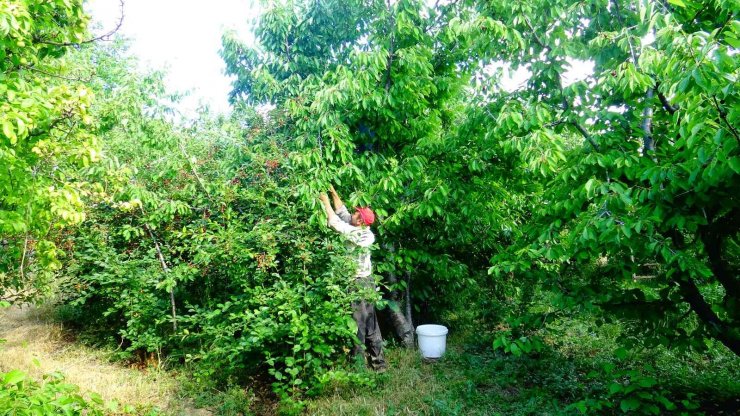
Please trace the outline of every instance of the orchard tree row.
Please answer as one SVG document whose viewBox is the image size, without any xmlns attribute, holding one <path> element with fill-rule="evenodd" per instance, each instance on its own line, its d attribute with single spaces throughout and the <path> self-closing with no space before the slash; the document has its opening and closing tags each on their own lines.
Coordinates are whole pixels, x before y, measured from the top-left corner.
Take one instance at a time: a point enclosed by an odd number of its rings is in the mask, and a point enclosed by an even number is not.
<svg viewBox="0 0 740 416">
<path fill-rule="evenodd" d="M 217 117 L 204 110 L 195 120 L 182 121 L 170 106 L 179 97 L 166 95 L 162 73 L 140 73 L 122 41 L 103 43 L 90 36 L 80 1 L 5 0 L 0 2 L 0 281 L 3 301 L 21 303 L 54 297 L 80 329 L 122 347 L 125 355 L 144 351 L 195 365 L 202 380 L 247 382 L 253 375 L 268 374 L 276 392 L 285 397 L 318 393 L 331 383 L 368 383 L 344 365 L 356 331 L 350 313 L 352 264 L 341 240 L 327 231 L 315 197 L 332 184 L 354 204 L 368 204 L 378 213 L 378 243 L 372 255 L 383 290 L 377 300 L 400 344 L 414 346 L 414 325 L 456 314 L 458 326 L 482 326 L 487 346 L 515 355 L 539 353 L 559 337 L 549 322 L 586 313 L 597 323 L 622 321 L 628 334 L 622 340 L 626 348 L 669 348 L 678 351 L 724 348 L 740 355 L 740 216 L 740 106 L 737 87 L 740 34 L 737 0 L 449 1 L 318 0 L 269 2 L 254 28 L 257 44 L 247 45 L 231 32 L 224 35 L 221 53 L 233 82 L 231 114 Z M 593 68 L 574 81 L 565 75 L 576 66 Z M 525 83 L 512 87 L 510 70 L 528 74 Z"/>
</svg>

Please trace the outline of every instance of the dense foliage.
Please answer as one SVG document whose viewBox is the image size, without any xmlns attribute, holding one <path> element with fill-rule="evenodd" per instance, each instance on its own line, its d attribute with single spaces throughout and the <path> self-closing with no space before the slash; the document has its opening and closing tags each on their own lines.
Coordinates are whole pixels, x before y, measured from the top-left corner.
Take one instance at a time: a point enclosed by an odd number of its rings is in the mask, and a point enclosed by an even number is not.
<svg viewBox="0 0 740 416">
<path fill-rule="evenodd" d="M 64 240 L 71 253 L 65 264 L 65 301 L 80 313 L 73 316 L 76 324 L 100 329 L 102 336 L 116 336 L 128 351 L 146 351 L 196 363 L 199 376 L 206 380 L 241 379 L 268 371 L 278 392 L 315 390 L 344 372 L 327 372 L 350 344 L 356 330 L 348 308 L 355 293 L 346 289 L 351 285 L 351 263 L 331 260 L 345 250 L 342 242 L 309 222 L 312 207 L 294 196 L 302 178 L 291 174 L 290 148 L 280 130 L 281 120 L 266 122 L 252 110 L 238 111 L 229 119 L 205 119 L 179 129 L 166 122 L 167 108 L 160 105 L 161 79 L 155 74 L 140 78 L 114 54 L 91 50 L 103 71 L 99 71 L 101 86 L 93 85 L 101 102 L 98 133 L 104 142 L 103 179 L 117 185 L 111 201 L 95 205 L 82 226 Z M 116 106 L 118 111 L 110 112 L 108 105 Z"/>
<path fill-rule="evenodd" d="M 493 257 L 491 271 L 499 280 L 509 274 L 528 287 L 550 290 L 560 311 L 573 304 L 600 306 L 611 319 L 617 310 L 647 320 L 652 333 L 640 343 L 703 347 L 705 337 L 715 338 L 738 353 L 737 296 L 737 197 L 738 192 L 737 57 L 738 26 L 733 2 L 632 3 L 619 1 L 452 4 L 431 9 L 416 1 L 362 3 L 373 13 L 353 15 L 334 3 L 277 4 L 264 15 L 257 32 L 261 45 L 251 49 L 226 37 L 224 55 L 231 73 L 237 76 L 233 97 L 279 104 L 293 121 L 295 139 L 308 150 L 296 162 L 318 179 L 306 185 L 305 194 L 315 193 L 331 180 L 350 184 L 355 202 L 375 202 L 384 218 L 379 231 L 390 245 L 380 267 L 390 277 L 406 268 L 418 299 L 425 300 L 425 288 L 436 287 L 446 293 L 464 286 Z M 326 39 L 313 31 L 314 15 L 326 7 L 356 23 L 347 35 Z M 525 87 L 510 92 L 486 72 L 499 61 L 532 73 Z M 563 76 L 570 62 L 592 62 L 595 68 L 584 79 L 565 85 Z M 319 43 L 343 54 L 315 55 Z M 684 323 L 688 309 L 696 313 L 700 324 Z M 317 60 L 323 60 L 322 75 L 316 76 Z M 521 298 L 524 303 L 535 294 L 532 289 Z M 364 30 L 363 36 L 355 37 L 355 26 Z M 474 80 L 475 91 L 463 89 Z"/>
<path fill-rule="evenodd" d="M 270 2 L 254 28 L 257 44 L 245 45 L 232 33 L 224 34 L 222 56 L 233 79 L 232 113 L 216 117 L 205 110 L 191 121 L 178 120 L 159 73 L 140 73 L 120 41 L 112 45 L 83 44 L 86 20 L 77 1 L 2 1 L 0 10 L 4 58 L 0 94 L 9 97 L 0 116 L 0 285 L 9 299 L 55 286 L 66 317 L 91 337 L 121 346 L 122 355 L 149 354 L 194 366 L 198 380 L 221 383 L 268 380 L 282 398 L 318 393 L 336 383 L 369 383 L 369 378 L 350 371 L 345 359 L 356 333 L 349 302 L 364 294 L 353 287 L 353 265 L 341 238 L 327 231 L 315 200 L 332 183 L 351 205 L 371 204 L 379 219 L 373 260 L 383 299 L 377 299 L 400 342 L 412 347 L 414 321 L 442 320 L 483 332 L 475 342 L 517 357 L 541 354 L 563 342 L 568 319 L 594 326 L 615 322 L 622 328 L 616 362 L 609 362 L 588 376 L 600 380 L 584 397 L 569 397 L 568 411 L 660 413 L 695 409 L 691 396 L 677 396 L 627 362 L 628 351 L 668 349 L 677 354 L 719 352 L 735 357 L 740 352 L 738 210 L 740 155 L 738 85 L 739 6 L 735 0 L 457 2 L 308 0 Z M 524 85 L 512 86 L 507 70 L 523 70 L 529 75 Z M 573 80 L 572 67 L 594 68 Z"/>
<path fill-rule="evenodd" d="M 57 1 L 0 1 L 0 70 L 2 74 L 0 91 L 0 179 L 0 286 L 13 290 L 12 295 L 4 292 L 3 297 L 22 299 L 31 295 L 30 287 L 43 287 L 49 271 L 57 266 L 57 250 L 50 237 L 56 227 L 79 223 L 84 217 L 82 196 L 98 190 L 78 174 L 81 168 L 97 160 L 99 150 L 95 136 L 86 128 L 92 121 L 88 113 L 91 102 L 91 92 L 81 81 L 65 77 L 66 70 L 59 59 L 67 50 L 69 45 L 82 41 L 86 34 L 88 18 L 83 12 L 81 2 Z"/>
<path fill-rule="evenodd" d="M 738 76 L 736 3 L 710 2 L 641 2 L 636 5 L 608 2 L 529 5 L 524 8 L 501 6 L 483 8 L 484 13 L 513 17 L 506 23 L 531 32 L 527 47 L 504 59 L 520 65 L 526 63 L 533 76 L 526 88 L 512 95 L 508 109 L 499 113 L 499 117 L 520 119 L 507 134 L 516 136 L 540 134 L 558 139 L 567 133 L 583 135 L 584 147 L 570 151 L 547 186 L 543 204 L 517 243 L 494 260 L 494 273 L 513 272 L 531 276 L 566 297 L 559 302 L 595 305 L 605 310 L 607 320 L 615 316 L 639 317 L 634 344 L 703 347 L 706 337 L 717 339 L 737 354 L 740 350 L 737 315 L 738 307 L 738 185 L 740 137 L 735 127 L 738 116 Z M 593 61 L 594 73 L 584 80 L 564 87 L 561 74 L 569 58 Z M 686 319 L 692 311 L 698 319 L 698 325 Z M 561 14 L 555 24 L 547 13 Z M 578 269 L 575 279 L 567 270 Z"/>
</svg>

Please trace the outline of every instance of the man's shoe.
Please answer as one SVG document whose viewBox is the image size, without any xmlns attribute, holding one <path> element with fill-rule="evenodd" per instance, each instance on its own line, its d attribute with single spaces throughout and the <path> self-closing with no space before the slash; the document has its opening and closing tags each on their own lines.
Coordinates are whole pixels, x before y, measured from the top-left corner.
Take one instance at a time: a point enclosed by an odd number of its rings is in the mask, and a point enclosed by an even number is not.
<svg viewBox="0 0 740 416">
<path fill-rule="evenodd" d="M 385 360 L 382 360 L 382 361 L 371 363 L 371 369 L 377 373 L 385 373 L 388 367 L 387 364 Z"/>
</svg>

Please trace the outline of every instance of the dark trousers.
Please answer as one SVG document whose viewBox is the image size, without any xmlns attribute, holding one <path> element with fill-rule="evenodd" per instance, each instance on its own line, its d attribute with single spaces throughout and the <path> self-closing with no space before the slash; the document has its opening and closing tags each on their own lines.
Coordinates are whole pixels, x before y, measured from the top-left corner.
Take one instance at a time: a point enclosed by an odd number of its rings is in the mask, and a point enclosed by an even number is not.
<svg viewBox="0 0 740 416">
<path fill-rule="evenodd" d="M 352 303 L 353 317 L 357 324 L 358 329 L 357 336 L 360 342 L 354 347 L 353 356 L 356 360 L 358 356 L 363 356 L 363 351 L 365 348 L 368 354 L 371 368 L 376 369 L 382 369 L 386 367 L 386 364 L 382 349 L 383 342 L 375 311 L 374 305 L 363 300 Z"/>
</svg>

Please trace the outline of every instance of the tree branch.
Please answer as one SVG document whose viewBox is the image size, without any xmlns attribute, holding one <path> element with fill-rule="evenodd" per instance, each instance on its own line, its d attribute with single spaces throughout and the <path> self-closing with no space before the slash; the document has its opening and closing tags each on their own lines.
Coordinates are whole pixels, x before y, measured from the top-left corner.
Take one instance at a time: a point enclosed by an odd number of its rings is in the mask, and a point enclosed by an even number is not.
<svg viewBox="0 0 740 416">
<path fill-rule="evenodd" d="M 119 0 L 120 15 L 118 21 L 116 25 L 113 29 L 106 33 L 102 35 L 89 39 L 78 42 L 54 42 L 41 39 L 34 39 L 34 43 L 43 44 L 54 46 L 64 47 L 75 46 L 79 46 L 85 44 L 92 43 L 98 41 L 109 41 L 112 36 L 121 28 L 124 18 L 124 7 L 125 3 L 124 0 Z"/>
<path fill-rule="evenodd" d="M 616 16 L 620 25 L 624 29 L 622 30 L 628 31 L 629 29 L 624 23 L 622 16 L 622 12 L 619 4 L 619 0 L 611 0 L 611 2 L 615 8 Z M 631 41 L 629 31 L 626 34 L 628 45 L 630 49 L 630 54 L 632 58 L 633 62 L 636 68 L 638 65 L 637 58 Z"/>
<path fill-rule="evenodd" d="M 713 337 L 721 342 L 733 352 L 740 357 L 740 338 L 736 329 L 729 325 L 718 317 L 703 297 L 695 283 L 690 277 L 684 275 L 677 280 L 685 301 L 688 302 L 691 308 L 704 323 L 708 326 Z"/>
<path fill-rule="evenodd" d="M 25 69 L 45 75 L 51 77 L 59 79 L 66 81 L 74 82 L 89 83 L 93 80 L 92 76 L 85 79 L 81 78 L 67 77 L 62 75 L 50 73 L 30 65 L 26 66 L 22 66 L 21 69 Z"/>
<path fill-rule="evenodd" d="M 737 131 L 733 126 L 733 125 L 729 123 L 726 117 L 726 113 L 722 110 L 717 101 L 716 96 L 712 96 L 712 98 L 714 105 L 717 110 L 720 117 L 722 121 L 724 121 L 728 128 L 728 129 L 734 136 L 740 145 L 740 135 Z"/>
<path fill-rule="evenodd" d="M 528 17 L 524 15 L 524 18 L 525 22 L 530 30 L 532 37 L 538 45 L 542 47 L 545 52 L 546 53 L 550 51 L 551 47 L 545 44 L 542 40 L 537 34 L 535 30 Z"/>
<path fill-rule="evenodd" d="M 572 121 L 570 122 L 590 144 L 597 152 L 600 152 L 600 149 L 591 136 L 585 129 L 584 127 L 580 125 L 581 124 L 576 121 Z"/>
<path fill-rule="evenodd" d="M 147 231 L 155 245 L 155 249 L 158 255 L 158 258 L 165 274 L 165 275 L 169 274 L 170 270 L 165 260 L 159 244 L 152 230 L 146 223 L 142 221 L 144 227 Z M 169 292 L 171 307 L 171 312 L 173 328 L 176 333 L 177 330 L 177 324 L 176 305 L 174 295 L 174 287 Z M 143 216 L 145 213 L 143 207 L 139 206 L 140 210 Z"/>
<path fill-rule="evenodd" d="M 678 110 L 678 106 L 671 105 L 670 103 L 662 92 L 660 92 L 659 87 L 660 84 L 656 84 L 655 89 L 657 93 L 659 99 L 663 107 L 667 111 L 672 115 Z"/>
<path fill-rule="evenodd" d="M 736 327 L 721 320 L 712 309 L 711 305 L 707 303 L 692 278 L 684 272 L 678 274 L 675 280 L 680 288 L 682 296 L 703 323 L 707 325 L 711 336 L 721 342 L 737 355 L 740 356 L 740 336 Z M 668 234 L 674 246 L 679 249 L 685 249 L 685 240 L 680 231 L 674 228 L 670 230 Z"/>
<path fill-rule="evenodd" d="M 390 39 L 389 49 L 387 59 L 386 79 L 385 88 L 386 94 L 388 94 L 392 83 L 391 69 L 393 60 L 394 50 L 394 38 L 393 34 L 394 30 L 393 27 L 395 23 L 392 10 L 392 6 L 390 0 L 388 0 L 387 4 L 389 16 L 388 23 L 388 32 Z"/>
<path fill-rule="evenodd" d="M 734 209 L 718 219 L 712 219 L 708 225 L 700 227 L 699 234 L 705 250 L 709 259 L 709 263 L 713 273 L 725 290 L 726 296 L 726 300 L 737 300 L 740 296 L 740 280 L 728 268 L 727 263 L 722 255 L 724 240 L 726 236 L 735 234 L 740 228 L 740 210 Z"/>
<path fill-rule="evenodd" d="M 642 124 L 643 134 L 643 155 L 647 155 L 647 153 L 655 150 L 654 141 L 652 135 L 652 127 L 653 109 L 651 101 L 652 101 L 654 94 L 654 88 L 649 88 L 645 95 L 646 106 L 643 112 L 643 120 Z"/>
</svg>

